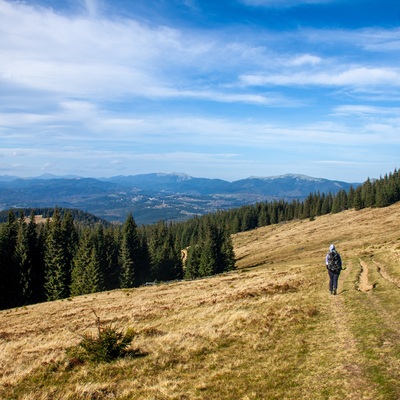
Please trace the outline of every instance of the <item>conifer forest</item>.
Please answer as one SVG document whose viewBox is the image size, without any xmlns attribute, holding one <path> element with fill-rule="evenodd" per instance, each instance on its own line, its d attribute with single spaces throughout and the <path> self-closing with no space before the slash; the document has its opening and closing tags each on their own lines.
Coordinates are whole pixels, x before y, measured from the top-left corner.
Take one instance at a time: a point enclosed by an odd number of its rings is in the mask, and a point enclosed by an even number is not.
<svg viewBox="0 0 400 400">
<path fill-rule="evenodd" d="M 137 287 L 152 282 L 161 282 L 183 279 L 194 279 L 225 272 L 235 268 L 235 256 L 231 238 L 232 234 L 296 219 L 313 219 L 321 215 L 352 209 L 358 210 L 370 207 L 385 207 L 400 200 L 400 173 L 396 170 L 377 180 L 368 180 L 358 187 L 332 194 L 311 193 L 305 200 L 288 202 L 280 199 L 270 202 L 265 202 L 193 218 L 185 222 L 173 223 L 161 221 L 153 225 L 137 226 L 133 215 L 129 214 L 122 226 L 93 221 L 75 220 L 73 211 L 55 208 L 44 222 L 36 223 L 34 210 L 28 217 L 22 210 L 9 210 L 7 220 L 0 225 L 0 310 L 41 302 L 68 298 L 74 296 L 108 290 Z"/>
</svg>

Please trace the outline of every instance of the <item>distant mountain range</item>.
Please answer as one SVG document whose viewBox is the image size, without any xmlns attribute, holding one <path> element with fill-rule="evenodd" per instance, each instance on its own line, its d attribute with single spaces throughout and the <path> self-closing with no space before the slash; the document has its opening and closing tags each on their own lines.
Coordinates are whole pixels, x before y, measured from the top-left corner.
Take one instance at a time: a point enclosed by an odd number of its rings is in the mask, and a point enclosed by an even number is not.
<svg viewBox="0 0 400 400">
<path fill-rule="evenodd" d="M 46 175 L 34 178 L 21 178 L 10 176 L 0 176 L 0 209 L 53 207 L 78 208 L 110 221 L 122 222 L 131 211 L 138 224 L 148 224 L 163 220 L 179 221 L 195 216 L 263 201 L 271 201 L 275 199 L 283 199 L 289 201 L 296 199 L 303 200 L 311 193 L 336 193 L 340 190 L 348 190 L 351 186 L 356 187 L 360 183 L 349 183 L 293 174 L 269 177 L 252 177 L 232 182 L 219 179 L 195 178 L 185 174 L 176 174 L 151 173 L 138 175 L 95 179 L 71 176 L 61 177 Z"/>
</svg>

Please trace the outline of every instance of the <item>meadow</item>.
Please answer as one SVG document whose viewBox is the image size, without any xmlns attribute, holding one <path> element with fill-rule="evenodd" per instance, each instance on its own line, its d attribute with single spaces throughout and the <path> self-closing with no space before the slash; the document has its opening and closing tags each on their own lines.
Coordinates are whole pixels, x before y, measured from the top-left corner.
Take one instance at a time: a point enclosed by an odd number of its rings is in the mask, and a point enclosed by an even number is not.
<svg viewBox="0 0 400 400">
<path fill-rule="evenodd" d="M 306 220 L 278 224 L 234 235 L 233 240 L 237 263 L 236 271 L 209 278 L 106 292 L 0 311 L 0 398 L 32 400 L 69 399 L 244 399 L 347 399 L 394 400 L 400 398 L 400 202 L 389 207 L 347 211 Z M 132 355 L 110 363 L 74 363 L 66 356 L 66 349 L 79 343 L 84 333 L 97 331 L 96 316 L 104 323 L 123 331 L 133 329 L 136 333 L 132 345 Z M 345 268 L 340 275 L 338 296 L 330 295 L 324 259 L 330 243 L 335 244 L 343 259 Z"/>
</svg>

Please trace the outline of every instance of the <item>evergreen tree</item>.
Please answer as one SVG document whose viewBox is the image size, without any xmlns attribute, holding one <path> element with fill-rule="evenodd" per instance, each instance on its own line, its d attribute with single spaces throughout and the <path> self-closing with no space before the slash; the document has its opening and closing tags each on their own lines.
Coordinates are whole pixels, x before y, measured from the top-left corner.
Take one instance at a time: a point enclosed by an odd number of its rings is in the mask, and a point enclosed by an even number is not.
<svg viewBox="0 0 400 400">
<path fill-rule="evenodd" d="M 34 213 L 32 212 L 27 225 L 25 215 L 21 210 L 19 221 L 17 244 L 16 248 L 15 259 L 19 282 L 19 296 L 18 305 L 24 305 L 39 302 L 44 300 L 44 278 L 43 255 L 42 248 L 38 234 Z"/>
<path fill-rule="evenodd" d="M 182 261 L 180 253 L 180 249 L 177 249 L 172 233 L 172 228 L 167 226 L 164 222 L 159 222 L 153 229 L 150 234 L 149 241 L 149 252 L 150 254 L 152 279 L 160 281 L 164 281 L 182 278 L 183 272 L 182 265 Z"/>
<path fill-rule="evenodd" d="M 104 272 L 105 280 L 105 286 L 106 290 L 115 289 L 120 287 L 120 270 L 119 259 L 120 237 L 120 229 L 107 228 L 104 233 L 104 251 L 99 253 L 99 258 L 105 256 L 105 268 Z"/>
<path fill-rule="evenodd" d="M 75 227 L 73 217 L 71 211 L 68 211 L 64 213 L 61 224 L 62 238 L 64 249 L 65 258 L 67 274 L 67 279 L 66 283 L 69 288 L 71 281 L 71 273 L 73 266 L 73 259 L 78 245 L 79 239 L 77 231 Z"/>
<path fill-rule="evenodd" d="M 362 201 L 365 207 L 368 208 L 373 207 L 375 204 L 375 195 L 373 186 L 369 178 L 368 178 L 365 183 L 361 186 L 361 195 Z"/>
<path fill-rule="evenodd" d="M 69 296 L 70 268 L 69 260 L 66 255 L 65 244 L 62 227 L 60 213 L 56 208 L 51 221 L 48 221 L 49 232 L 46 240 L 45 261 L 45 287 L 47 300 L 55 300 L 65 298 Z"/>
<path fill-rule="evenodd" d="M 361 210 L 363 207 L 361 191 L 362 193 L 362 187 L 360 186 L 358 186 L 355 191 L 354 194 L 354 200 L 353 207 L 354 207 L 356 211 Z"/>
<path fill-rule="evenodd" d="M 141 248 L 137 227 L 132 214 L 130 213 L 125 221 L 122 232 L 122 237 L 120 253 L 120 288 L 131 288 L 135 286 L 136 282 L 139 265 L 139 259 Z"/>
<path fill-rule="evenodd" d="M 32 294 L 32 289 L 31 278 L 33 266 L 33 260 L 29 253 L 30 253 L 27 231 L 27 224 L 25 221 L 25 215 L 23 211 L 21 211 L 19 221 L 18 233 L 15 257 L 15 266 L 17 271 L 19 284 L 16 296 L 18 296 L 17 305 L 29 304 L 29 301 Z"/>
<path fill-rule="evenodd" d="M 137 285 L 143 284 L 148 281 L 152 279 L 151 272 L 151 259 L 147 235 L 144 230 L 139 234 L 140 246 L 140 252 L 139 257 L 140 263 L 140 267 L 137 272 Z"/>
<path fill-rule="evenodd" d="M 201 249 L 200 245 L 197 244 L 193 242 L 188 248 L 187 251 L 187 255 L 185 269 L 185 278 L 188 279 L 193 279 L 200 276 L 199 269 L 200 265 Z"/>
<path fill-rule="evenodd" d="M 27 228 L 27 232 L 28 258 L 30 261 L 31 268 L 30 273 L 30 286 L 27 293 L 29 297 L 27 299 L 27 304 L 37 303 L 45 300 L 44 281 L 44 241 L 42 236 L 35 221 L 35 214 L 32 210 Z"/>
<path fill-rule="evenodd" d="M 353 187 L 354 186 L 350 186 L 348 193 L 347 209 L 355 208 L 354 207 L 354 203 L 355 191 Z"/>
<path fill-rule="evenodd" d="M 235 256 L 234 249 L 232 241 L 231 236 L 225 233 L 223 236 L 223 239 L 221 247 L 221 256 L 219 272 L 221 272 L 230 271 L 235 269 Z"/>
<path fill-rule="evenodd" d="M 20 291 L 19 284 L 19 277 L 16 265 L 16 252 L 18 233 L 18 225 L 16 217 L 13 211 L 10 211 L 8 215 L 8 219 L 6 223 L 1 225 L 0 236 L 0 308 L 2 309 L 11 308 L 17 305 L 17 303 Z"/>
<path fill-rule="evenodd" d="M 219 250 L 219 242 L 216 227 L 209 222 L 207 222 L 203 240 L 201 246 L 201 252 L 200 259 L 199 272 L 200 276 L 209 276 L 217 273 L 218 267 L 218 261 L 220 257 Z"/>
<path fill-rule="evenodd" d="M 78 295 L 97 292 L 104 290 L 104 277 L 101 268 L 100 261 L 97 254 L 94 242 L 92 239 L 90 230 L 86 229 L 80 240 L 79 246 L 73 261 L 73 267 L 71 277 L 71 295 Z"/>
</svg>

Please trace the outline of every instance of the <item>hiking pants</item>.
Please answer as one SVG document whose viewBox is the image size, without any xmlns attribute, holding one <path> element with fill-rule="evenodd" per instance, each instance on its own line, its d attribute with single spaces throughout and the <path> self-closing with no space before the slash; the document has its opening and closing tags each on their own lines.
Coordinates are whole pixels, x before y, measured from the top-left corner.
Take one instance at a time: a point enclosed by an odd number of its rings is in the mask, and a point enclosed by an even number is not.
<svg viewBox="0 0 400 400">
<path fill-rule="evenodd" d="M 328 269 L 329 278 L 329 288 L 330 292 L 338 288 L 338 280 L 340 273 L 341 272 L 337 273 L 333 272 Z"/>
</svg>

